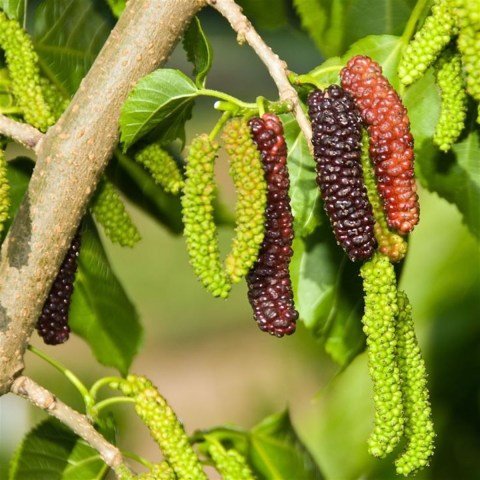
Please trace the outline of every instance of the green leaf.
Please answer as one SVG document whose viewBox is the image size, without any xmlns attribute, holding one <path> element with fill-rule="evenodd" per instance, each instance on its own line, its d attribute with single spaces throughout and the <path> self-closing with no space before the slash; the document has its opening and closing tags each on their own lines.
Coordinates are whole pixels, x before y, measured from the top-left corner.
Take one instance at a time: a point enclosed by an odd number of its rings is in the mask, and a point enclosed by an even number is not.
<svg viewBox="0 0 480 480">
<path fill-rule="evenodd" d="M 40 3 L 35 12 L 33 35 L 34 46 L 39 56 L 41 68 L 66 97 L 75 93 L 81 81 L 87 73 L 113 27 L 112 17 L 105 4 L 96 0 L 47 0 Z"/>
<path fill-rule="evenodd" d="M 320 480 L 324 478 L 318 466 L 312 456 L 297 435 L 291 422 L 288 411 L 270 416 L 253 428 L 250 432 L 232 427 L 221 427 L 204 432 L 200 432 L 195 435 L 195 441 L 208 441 L 208 436 L 222 443 L 228 448 L 234 448 L 245 457 L 256 476 L 260 480 L 290 480 L 294 479 L 311 480 Z"/>
<path fill-rule="evenodd" d="M 109 167 L 108 175 L 111 180 L 122 192 L 126 197 L 167 228 L 174 234 L 181 234 L 183 230 L 181 204 L 179 196 L 172 195 L 164 191 L 163 188 L 156 184 L 148 172 L 141 166 L 127 155 L 118 152 Z"/>
<path fill-rule="evenodd" d="M 246 16 L 259 28 L 273 29 L 285 26 L 288 22 L 288 8 L 286 0 L 239 0 L 238 2 L 243 9 Z"/>
<path fill-rule="evenodd" d="M 9 480 L 100 480 L 104 478 L 107 472 L 108 468 L 101 458 L 97 451 L 92 448 L 81 439 L 55 419 L 50 418 L 41 423 L 27 434 L 12 460 L 10 465 Z"/>
<path fill-rule="evenodd" d="M 9 18 L 18 20 L 22 25 L 24 21 L 26 0 L 0 0 L 0 9 L 4 11 Z"/>
<path fill-rule="evenodd" d="M 350 261 L 335 241 L 329 222 L 325 219 L 324 224 L 306 239 L 296 238 L 293 246 L 294 254 L 290 270 L 295 297 L 295 304 L 300 316 L 300 319 L 316 338 L 322 341 L 328 354 L 341 366 L 346 366 L 364 347 L 364 337 L 361 324 L 363 301 L 362 285 L 359 277 L 358 266 Z"/>
<path fill-rule="evenodd" d="M 198 17 L 194 17 L 189 27 L 184 35 L 183 46 L 187 54 L 187 58 L 194 66 L 193 74 L 196 78 L 196 85 L 200 88 L 205 86 L 207 75 L 211 68 L 213 60 L 213 53 L 211 45 L 202 28 L 200 21 Z"/>
<path fill-rule="evenodd" d="M 321 214 L 321 203 L 320 192 L 316 182 L 315 163 L 309 151 L 306 139 L 300 130 L 296 121 L 292 115 L 282 115 L 282 120 L 284 127 L 285 136 L 288 148 L 288 166 L 290 178 L 290 188 L 289 193 L 291 200 L 292 211 L 294 216 L 294 228 L 296 236 L 305 236 L 311 233 L 320 222 Z"/>
<path fill-rule="evenodd" d="M 141 79 L 128 97 L 123 106 L 120 119 L 121 138 L 125 150 L 157 126 L 163 121 L 174 122 L 179 116 L 184 117 L 186 108 L 191 106 L 194 99 L 199 93 L 197 86 L 184 74 L 178 70 L 170 69 L 159 69 Z"/>
<path fill-rule="evenodd" d="M 94 224 L 91 218 L 87 217 L 84 222 L 79 260 L 79 266 L 76 276 L 69 316 L 71 329 L 86 341 L 92 349 L 97 360 L 104 365 L 116 368 L 123 374 L 127 374 L 134 357 L 138 351 L 142 340 L 142 328 L 139 322 L 138 314 L 111 268 Z"/>
<path fill-rule="evenodd" d="M 107 0 L 108 3 L 111 9 L 113 14 L 118 18 L 123 12 L 126 6 L 126 0 Z"/>
</svg>

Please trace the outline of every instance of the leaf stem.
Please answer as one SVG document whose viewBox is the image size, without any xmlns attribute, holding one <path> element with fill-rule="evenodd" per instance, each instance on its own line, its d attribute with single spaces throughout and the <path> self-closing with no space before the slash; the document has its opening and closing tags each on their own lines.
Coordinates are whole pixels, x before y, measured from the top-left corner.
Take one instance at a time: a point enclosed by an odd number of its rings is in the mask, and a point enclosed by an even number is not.
<svg viewBox="0 0 480 480">
<path fill-rule="evenodd" d="M 220 91 L 208 89 L 199 89 L 199 95 L 209 96 L 212 97 L 217 98 L 238 106 L 239 107 L 245 109 L 256 109 L 256 103 L 247 103 L 240 100 L 230 95 Z"/>
<path fill-rule="evenodd" d="M 149 461 L 148 460 L 133 452 L 122 450 L 121 451 L 123 457 L 131 459 L 151 470 L 154 466 L 154 464 Z"/>
<path fill-rule="evenodd" d="M 418 0 L 412 12 L 401 37 L 401 42 L 406 46 L 409 42 L 415 31 L 418 22 L 427 4 L 429 4 L 430 0 Z"/>
<path fill-rule="evenodd" d="M 265 111 L 265 97 L 261 96 L 258 96 L 256 101 L 258 110 L 258 113 L 260 117 L 264 115 Z"/>
<path fill-rule="evenodd" d="M 129 397 L 121 396 L 114 396 L 116 397 L 111 397 L 99 402 L 92 407 L 89 412 L 93 418 L 97 418 L 100 411 L 106 408 L 117 404 L 126 403 L 135 403 L 135 399 Z"/>
<path fill-rule="evenodd" d="M 111 377 L 105 377 L 101 378 L 94 383 L 90 389 L 89 394 L 93 400 L 94 402 L 96 398 L 98 393 L 98 392 L 103 386 L 107 386 L 113 383 L 119 383 L 123 381 L 123 379 L 119 377 L 109 376 Z"/>
<path fill-rule="evenodd" d="M 225 111 L 212 130 L 209 135 L 209 138 L 212 142 L 218 134 L 222 129 L 225 124 L 232 115 L 232 112 L 228 111 Z"/>
</svg>

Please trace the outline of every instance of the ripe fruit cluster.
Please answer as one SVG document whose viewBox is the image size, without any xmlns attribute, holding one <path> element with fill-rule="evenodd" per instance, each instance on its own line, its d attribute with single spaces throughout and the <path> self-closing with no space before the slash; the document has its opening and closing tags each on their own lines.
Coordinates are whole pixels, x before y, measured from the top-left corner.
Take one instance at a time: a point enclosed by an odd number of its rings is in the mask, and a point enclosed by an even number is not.
<svg viewBox="0 0 480 480">
<path fill-rule="evenodd" d="M 10 188 L 7 176 L 7 164 L 4 151 L 2 147 L 0 147 L 0 234 L 2 233 L 6 222 L 9 216 L 10 202 Z"/>
<path fill-rule="evenodd" d="M 272 114 L 265 114 L 260 118 L 254 118 L 249 122 L 255 143 L 261 153 L 267 186 L 267 206 L 265 214 L 265 233 L 258 259 L 247 276 L 248 292 L 248 297 L 253 309 L 255 319 L 262 330 L 279 337 L 292 334 L 295 330 L 298 313 L 295 309 L 293 301 L 293 295 L 289 271 L 289 265 L 292 254 L 293 228 L 293 220 L 288 192 L 289 186 L 289 179 L 287 167 L 287 153 L 285 139 L 283 135 L 283 127 L 279 118 Z"/>
<path fill-rule="evenodd" d="M 61 344 L 67 341 L 69 337 L 70 329 L 68 325 L 68 318 L 71 299 L 74 287 L 75 274 L 77 269 L 77 261 L 79 253 L 81 240 L 80 233 L 77 232 L 69 248 L 58 273 L 54 281 L 47 298 L 43 306 L 42 312 L 37 322 L 36 327 L 38 333 L 46 344 L 53 345 Z"/>
<path fill-rule="evenodd" d="M 335 84 L 324 91 L 316 90 L 308 96 L 309 115 L 312 123 L 313 135 L 312 142 L 314 149 L 318 184 L 324 201 L 324 207 L 332 225 L 337 240 L 352 261 L 365 260 L 371 257 L 377 245 L 374 234 L 374 220 L 372 210 L 362 176 L 361 154 L 362 120 L 351 95 Z"/>
<path fill-rule="evenodd" d="M 419 221 L 419 208 L 414 175 L 413 160 L 414 162 L 413 138 L 410 132 L 410 125 L 407 112 L 398 95 L 387 79 L 383 76 L 381 66 L 366 56 L 354 56 L 341 71 L 341 81 L 343 88 L 351 94 L 355 100 L 368 131 L 370 140 L 370 155 L 374 164 L 378 188 L 386 214 L 388 225 L 400 233 L 405 234 L 409 233 Z"/>
</svg>

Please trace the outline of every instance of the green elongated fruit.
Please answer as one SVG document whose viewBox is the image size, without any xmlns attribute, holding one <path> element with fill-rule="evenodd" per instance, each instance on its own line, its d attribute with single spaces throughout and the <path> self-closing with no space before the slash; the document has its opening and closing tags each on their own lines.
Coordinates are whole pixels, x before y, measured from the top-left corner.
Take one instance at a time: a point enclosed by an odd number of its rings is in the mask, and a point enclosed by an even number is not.
<svg viewBox="0 0 480 480">
<path fill-rule="evenodd" d="M 167 462 L 163 462 L 153 466 L 153 468 L 148 472 L 142 474 L 136 477 L 139 480 L 176 480 L 177 478 L 173 470 Z"/>
<path fill-rule="evenodd" d="M 227 450 L 219 443 L 209 443 L 208 451 L 215 465 L 216 470 L 219 472 L 223 480 L 255 480 L 255 477 L 246 460 L 240 453 L 233 449 Z"/>
<path fill-rule="evenodd" d="M 232 243 L 231 251 L 225 261 L 225 269 L 233 283 L 239 282 L 248 272 L 257 259 L 258 253 L 264 237 L 264 217 L 266 205 L 266 183 L 260 154 L 252 138 L 248 124 L 244 119 L 235 118 L 226 125 L 222 135 L 225 146 L 230 159 L 230 173 L 233 179 L 237 195 L 235 236 Z"/>
<path fill-rule="evenodd" d="M 0 11 L 0 48 L 4 51 L 11 82 L 12 92 L 26 122 L 43 131 L 47 130 L 55 121 L 53 114 L 43 95 L 38 64 L 38 57 L 34 49 L 30 38 L 17 21 L 8 19 L 4 13 Z"/>
<path fill-rule="evenodd" d="M 467 111 L 467 95 L 463 76 L 461 59 L 460 55 L 448 53 L 439 60 L 436 73 L 437 83 L 441 91 L 441 113 L 434 134 L 433 141 L 442 151 L 447 152 L 458 139 L 464 127 Z"/>
<path fill-rule="evenodd" d="M 396 279 L 394 269 L 387 256 L 377 253 L 361 267 L 361 273 L 365 295 L 365 312 L 362 320 L 364 333 L 366 334 L 370 376 L 373 382 L 375 414 L 374 429 L 368 441 L 369 452 L 376 457 L 384 457 L 395 448 L 403 434 L 404 422 L 400 376 L 399 369 L 396 358 L 397 345 L 395 331 L 395 318 L 398 312 L 397 299 Z"/>
<path fill-rule="evenodd" d="M 141 238 L 137 229 L 126 210 L 121 198 L 112 183 L 105 178 L 101 183 L 92 204 L 92 212 L 97 220 L 102 226 L 108 238 L 113 242 L 122 246 L 133 247 Z"/>
<path fill-rule="evenodd" d="M 372 207 L 375 222 L 374 227 L 374 232 L 378 245 L 378 250 L 389 258 L 393 262 L 397 262 L 401 260 L 405 257 L 408 247 L 406 240 L 400 235 L 389 228 L 380 196 L 377 189 L 376 180 L 374 169 L 370 159 L 368 134 L 364 131 L 362 138 L 362 168 L 369 201 Z"/>
<path fill-rule="evenodd" d="M 58 120 L 70 103 L 70 99 L 64 97 L 54 84 L 52 84 L 47 78 L 41 77 L 40 82 L 44 98 L 50 109 L 53 115 L 54 121 Z"/>
<path fill-rule="evenodd" d="M 182 174 L 174 158 L 157 143 L 153 143 L 140 150 L 135 156 L 135 160 L 148 170 L 155 182 L 159 185 L 166 191 L 174 194 L 178 194 L 184 186 L 184 182 Z"/>
<path fill-rule="evenodd" d="M 171 408 L 152 383 L 146 377 L 130 375 L 118 384 L 112 383 L 112 387 L 118 389 L 125 395 L 134 399 L 136 412 L 149 430 L 153 438 L 160 448 L 166 460 L 179 480 L 207 480 L 200 462 L 191 445 L 182 425 Z"/>
<path fill-rule="evenodd" d="M 458 48 L 461 53 L 463 66 L 466 74 L 466 79 L 467 91 L 475 100 L 480 101 L 480 76 L 479 78 L 480 64 L 480 0 L 451 0 L 454 6 L 454 11 L 458 26 L 459 32 L 457 42 Z"/>
<path fill-rule="evenodd" d="M 217 297 L 226 298 L 231 288 L 231 284 L 220 260 L 217 228 L 213 216 L 214 208 L 213 204 L 216 190 L 215 186 L 214 167 L 219 145 L 204 134 L 197 137 L 193 140 L 190 146 L 186 169 L 186 178 L 182 203 L 184 227 L 184 234 L 191 264 L 197 276 L 207 290 Z"/>
<path fill-rule="evenodd" d="M 405 49 L 399 63 L 398 72 L 401 83 L 405 85 L 409 85 L 421 77 L 438 56 L 444 47 L 449 43 L 452 36 L 455 32 L 455 22 L 451 5 L 451 0 L 435 0 L 432 8 L 431 15 L 427 17 L 421 29 L 417 31 L 413 39 Z"/>
<path fill-rule="evenodd" d="M 3 232 L 5 224 L 9 217 L 10 199 L 10 186 L 8 182 L 7 173 L 7 164 L 3 148 L 0 147 L 0 234 Z"/>
<path fill-rule="evenodd" d="M 405 427 L 405 433 L 408 441 L 406 449 L 396 461 L 396 469 L 398 474 L 409 475 L 418 469 L 427 466 L 428 462 L 434 451 L 434 433 L 427 381 L 426 368 L 415 333 L 410 303 L 405 293 L 399 290 L 397 298 L 399 311 L 396 324 L 398 364 L 402 383 L 402 393 L 406 420 Z"/>
</svg>

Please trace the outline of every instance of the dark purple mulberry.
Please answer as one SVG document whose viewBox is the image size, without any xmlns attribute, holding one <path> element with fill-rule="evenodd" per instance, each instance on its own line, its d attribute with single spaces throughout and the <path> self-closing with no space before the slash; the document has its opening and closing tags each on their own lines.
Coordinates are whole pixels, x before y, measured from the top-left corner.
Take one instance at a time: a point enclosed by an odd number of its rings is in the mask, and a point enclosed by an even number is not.
<svg viewBox="0 0 480 480">
<path fill-rule="evenodd" d="M 68 316 L 76 270 L 80 246 L 80 235 L 78 232 L 74 238 L 51 288 L 48 296 L 45 302 L 36 326 L 38 333 L 43 339 L 45 344 L 54 345 L 62 344 L 67 341 L 69 337 L 70 329 L 68 325 Z"/>
<path fill-rule="evenodd" d="M 337 85 L 332 85 L 325 91 L 316 90 L 310 94 L 308 99 L 309 113 L 312 124 L 314 153 L 316 163 L 317 183 L 321 190 L 325 210 L 330 220 L 337 240 L 352 261 L 365 260 L 371 257 L 377 245 L 374 234 L 374 220 L 362 174 L 361 156 L 362 121 L 352 96 Z"/>
<path fill-rule="evenodd" d="M 249 123 L 253 138 L 261 154 L 267 186 L 267 205 L 265 215 L 265 236 L 259 253 L 259 257 L 247 276 L 248 292 L 248 297 L 254 311 L 254 317 L 261 330 L 280 337 L 294 333 L 298 314 L 294 307 L 292 287 L 289 272 L 289 265 L 292 254 L 293 228 L 293 220 L 288 192 L 289 188 L 289 179 L 287 167 L 287 152 L 285 140 L 283 134 L 283 127 L 278 116 L 271 114 L 265 114 L 260 118 L 253 118 Z"/>
</svg>

